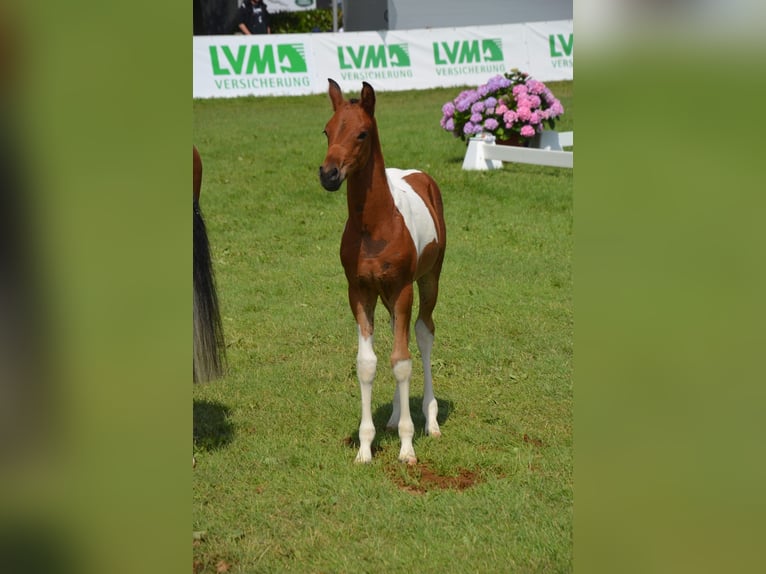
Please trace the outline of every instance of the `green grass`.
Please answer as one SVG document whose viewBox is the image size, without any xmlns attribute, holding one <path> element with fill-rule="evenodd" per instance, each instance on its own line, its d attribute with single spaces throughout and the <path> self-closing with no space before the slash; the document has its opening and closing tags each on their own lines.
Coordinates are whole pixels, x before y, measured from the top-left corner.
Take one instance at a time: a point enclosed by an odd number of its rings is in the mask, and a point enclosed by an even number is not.
<svg viewBox="0 0 766 574">
<path fill-rule="evenodd" d="M 376 344 L 379 366 L 373 392 L 373 411 L 377 430 L 373 463 L 353 464 L 361 406 L 355 372 L 356 328 L 347 303 L 345 280 L 337 251 L 346 216 L 345 185 L 334 195 L 323 190 L 316 175 L 327 146 L 322 131 L 332 111 L 327 96 L 194 101 L 194 140 L 204 161 L 202 203 L 212 246 L 228 348 L 229 374 L 225 380 L 194 387 L 193 531 L 201 533 L 192 545 L 196 572 L 267 572 L 568 572 L 572 570 L 573 447 L 572 442 L 572 366 L 573 357 L 572 258 L 573 176 L 572 170 L 511 164 L 492 172 L 464 172 L 461 168 L 465 145 L 439 128 L 440 109 L 459 89 L 377 93 L 377 117 L 387 166 L 427 170 L 440 184 L 444 198 L 448 243 L 435 319 L 434 378 L 442 436 L 439 440 L 423 436 L 422 371 L 413 337 L 412 413 L 416 426 L 415 449 L 422 467 L 411 469 L 398 464 L 398 435 L 384 431 L 395 384 L 387 364 L 392 342 L 384 307 L 378 306 Z M 549 83 L 567 110 L 557 129 L 573 129 L 573 83 Z M 472 477 L 468 488 L 441 488 L 430 479 L 455 480 L 462 472 Z"/>
</svg>

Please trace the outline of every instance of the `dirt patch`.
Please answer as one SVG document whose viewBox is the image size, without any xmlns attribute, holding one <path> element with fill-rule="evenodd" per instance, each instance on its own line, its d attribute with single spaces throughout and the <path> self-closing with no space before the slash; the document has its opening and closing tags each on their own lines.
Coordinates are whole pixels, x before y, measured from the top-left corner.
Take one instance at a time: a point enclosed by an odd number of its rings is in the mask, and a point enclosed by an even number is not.
<svg viewBox="0 0 766 574">
<path fill-rule="evenodd" d="M 540 440 L 536 438 L 531 437 L 524 433 L 523 437 L 523 441 L 527 443 L 537 447 L 541 447 L 545 446 L 543 442 L 543 441 Z"/>
<path fill-rule="evenodd" d="M 459 467 L 457 475 L 441 475 L 424 462 L 411 465 L 395 462 L 384 467 L 385 474 L 402 490 L 415 494 L 423 494 L 430 491 L 445 490 L 463 491 L 483 481 L 480 473 Z M 345 446 L 354 449 L 359 449 L 359 442 L 357 438 L 350 436 L 342 440 Z M 373 458 L 384 452 L 385 448 L 378 447 L 374 443 L 371 447 Z"/>
<path fill-rule="evenodd" d="M 460 468 L 456 476 L 441 475 L 424 463 L 419 463 L 414 465 L 397 464 L 386 468 L 386 472 L 393 482 L 402 490 L 416 494 L 423 494 L 430 491 L 441 490 L 448 490 L 463 491 L 483 481 L 478 472 Z"/>
</svg>

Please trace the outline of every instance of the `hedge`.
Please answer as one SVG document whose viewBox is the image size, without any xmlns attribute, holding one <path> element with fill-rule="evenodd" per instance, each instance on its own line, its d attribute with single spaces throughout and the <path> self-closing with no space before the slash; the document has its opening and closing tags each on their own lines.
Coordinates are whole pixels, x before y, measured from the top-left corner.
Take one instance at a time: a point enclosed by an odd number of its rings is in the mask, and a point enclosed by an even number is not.
<svg viewBox="0 0 766 574">
<path fill-rule="evenodd" d="M 274 34 L 324 32 L 333 32 L 333 23 L 332 10 L 324 9 L 317 9 L 316 10 L 285 12 L 279 12 L 270 14 L 271 31 Z M 342 11 L 338 9 L 338 27 L 342 27 Z"/>
</svg>

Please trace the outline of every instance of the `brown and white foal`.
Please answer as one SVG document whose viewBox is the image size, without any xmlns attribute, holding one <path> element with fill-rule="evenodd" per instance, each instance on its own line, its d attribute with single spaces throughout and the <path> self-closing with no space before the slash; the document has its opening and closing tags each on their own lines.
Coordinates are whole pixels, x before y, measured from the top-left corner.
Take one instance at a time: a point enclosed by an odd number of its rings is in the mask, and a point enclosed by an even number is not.
<svg viewBox="0 0 766 574">
<path fill-rule="evenodd" d="M 422 407 L 426 419 L 425 432 L 432 436 L 441 436 L 437 420 L 438 406 L 433 391 L 431 368 L 431 353 L 434 337 L 433 311 L 437 300 L 439 278 L 445 252 L 446 235 L 441 194 L 436 182 L 428 175 L 420 171 L 385 168 L 375 116 L 375 93 L 370 85 L 364 81 L 360 99 L 345 100 L 337 83 L 329 79 L 329 93 L 334 113 L 325 128 L 329 149 L 318 174 L 325 190 L 335 191 L 347 180 L 348 218 L 341 242 L 341 259 L 348 282 L 349 303 L 358 325 L 357 373 L 361 391 L 362 415 L 359 430 L 360 447 L 356 462 L 368 462 L 372 459 L 371 446 L 375 433 L 371 409 L 372 386 L 378 362 L 373 349 L 374 314 L 379 297 L 389 312 L 394 336 L 391 364 L 396 382 L 392 413 L 386 428 L 397 427 L 401 443 L 399 460 L 412 464 L 418 462 L 413 447 L 414 426 L 409 408 L 409 389 L 412 366 L 409 343 L 414 281 L 418 283 L 419 309 L 415 330 L 424 370 L 424 393 Z"/>
</svg>

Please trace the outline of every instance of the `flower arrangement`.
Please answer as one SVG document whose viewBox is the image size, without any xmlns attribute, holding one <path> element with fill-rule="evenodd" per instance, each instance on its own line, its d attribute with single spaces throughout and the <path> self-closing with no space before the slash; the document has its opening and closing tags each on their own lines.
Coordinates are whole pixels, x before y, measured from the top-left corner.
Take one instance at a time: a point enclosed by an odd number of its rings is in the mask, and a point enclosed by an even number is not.
<svg viewBox="0 0 766 574">
<path fill-rule="evenodd" d="M 477 88 L 463 91 L 452 101 L 445 103 L 442 108 L 443 117 L 440 122 L 442 128 L 465 141 L 469 138 L 483 132 L 493 134 L 497 139 L 506 140 L 519 136 L 528 139 L 543 131 L 545 124 L 552 130 L 555 126 L 555 119 L 564 114 L 564 107 L 545 84 L 532 78 L 529 74 L 513 69 L 508 73 L 496 76 Z"/>
</svg>

